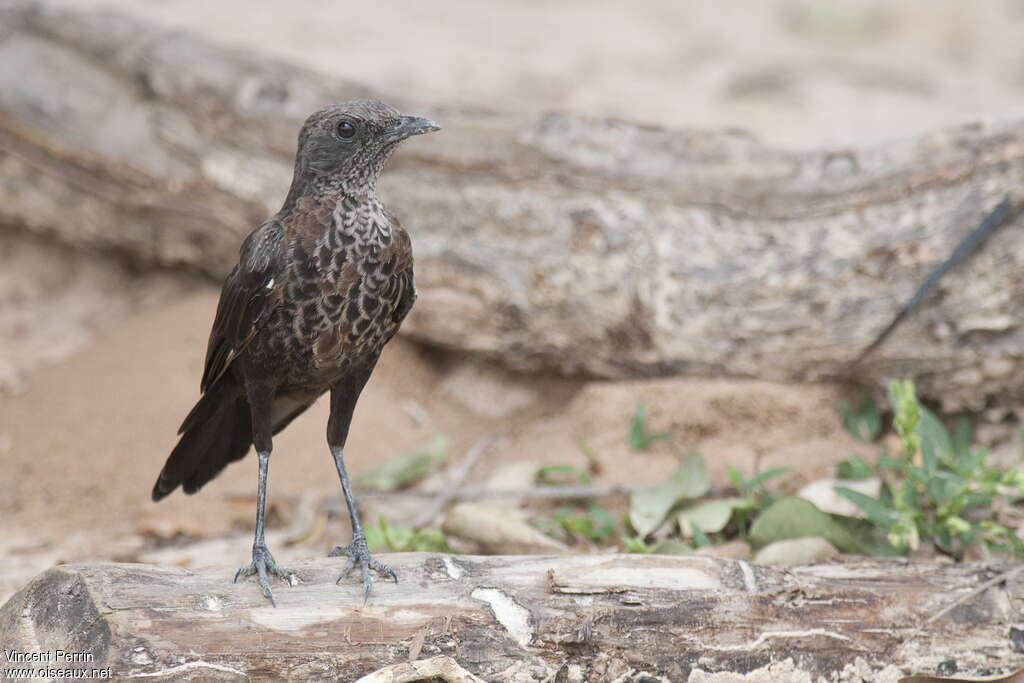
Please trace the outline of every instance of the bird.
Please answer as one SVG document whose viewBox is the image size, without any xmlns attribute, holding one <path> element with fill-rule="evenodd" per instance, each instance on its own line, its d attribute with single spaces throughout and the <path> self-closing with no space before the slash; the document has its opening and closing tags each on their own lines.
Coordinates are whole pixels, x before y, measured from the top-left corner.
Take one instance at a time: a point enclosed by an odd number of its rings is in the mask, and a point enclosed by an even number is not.
<svg viewBox="0 0 1024 683">
<path fill-rule="evenodd" d="M 428 118 L 406 116 L 378 100 L 362 99 L 332 104 L 311 114 L 300 128 L 292 183 L 280 211 L 249 234 L 240 247 L 239 260 L 224 282 L 208 342 L 199 400 L 187 415 L 178 432 L 179 440 L 167 459 L 152 490 L 152 501 L 159 501 L 180 487 L 193 495 L 231 463 L 243 459 L 253 445 L 257 455 L 258 473 L 256 524 L 251 563 L 238 569 L 233 580 L 255 576 L 265 597 L 276 607 L 268 577 L 275 576 L 294 586 L 297 582 L 294 573 L 278 565 L 266 544 L 264 533 L 266 490 L 272 438 L 329 390 L 331 398 L 326 440 L 337 470 L 353 530 L 351 543 L 331 550 L 330 557 L 348 557 L 337 584 L 358 564 L 362 572 L 364 605 L 370 596 L 373 570 L 398 582 L 394 570 L 371 556 L 355 505 L 350 480 L 344 464 L 344 450 L 356 403 L 386 344 L 395 334 L 416 300 L 410 234 L 377 198 L 376 183 L 389 157 L 400 143 L 411 137 L 440 130 L 440 126 Z"/>
</svg>

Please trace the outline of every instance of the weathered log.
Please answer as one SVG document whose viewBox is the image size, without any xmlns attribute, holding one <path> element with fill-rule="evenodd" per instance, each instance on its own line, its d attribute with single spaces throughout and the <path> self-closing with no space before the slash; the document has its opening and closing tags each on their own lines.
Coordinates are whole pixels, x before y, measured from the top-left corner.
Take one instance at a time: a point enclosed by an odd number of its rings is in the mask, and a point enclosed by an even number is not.
<svg viewBox="0 0 1024 683">
<path fill-rule="evenodd" d="M 983 591 L 975 590 L 998 573 L 999 567 L 967 564 L 920 564 L 888 560 L 863 560 L 779 570 L 714 558 L 625 555 L 480 557 L 408 553 L 387 557 L 401 577 L 400 583 L 378 582 L 369 603 L 363 605 L 357 580 L 335 585 L 339 564 L 326 558 L 297 566 L 301 585 L 276 587 L 277 609 L 271 607 L 254 582 L 231 583 L 228 568 L 191 570 L 130 564 L 58 566 L 39 576 L 0 609 L 0 638 L 5 650 L 23 653 L 89 653 L 89 666 L 108 667 L 115 678 L 195 676 L 203 679 L 352 680 L 386 666 L 439 656 L 452 657 L 461 668 L 486 680 L 651 680 L 648 675 L 683 681 L 692 671 L 745 673 L 789 660 L 793 670 L 829 680 L 882 680 L 887 675 L 955 671 L 962 676 L 1008 674 L 1024 665 L 1020 617 L 1024 593 L 1024 573 L 1017 571 Z M 969 599 L 944 614 L 940 611 L 964 596 Z"/>
<path fill-rule="evenodd" d="M 531 115 L 480 110 L 457 110 L 381 92 L 403 109 L 433 116 L 446 131 L 400 153 L 382 181 L 382 192 L 414 234 L 420 299 L 403 331 L 428 343 L 493 356 L 515 367 L 614 377 L 676 373 L 730 374 L 799 381 L 828 376 L 857 355 L 924 278 L 1007 192 L 1019 200 L 1024 172 L 1024 122 L 968 126 L 904 141 L 847 149 L 792 151 L 765 145 L 736 132 L 673 130 L 568 114 Z M 187 265 L 220 276 L 233 262 L 241 236 L 278 207 L 289 180 L 296 128 L 305 114 L 328 101 L 372 94 L 369 89 L 261 56 L 222 49 L 185 34 L 156 30 L 124 17 L 15 4 L 0 11 L 0 222 L 78 245 L 114 251 L 139 264 Z M 955 274 L 860 371 L 866 380 L 912 375 L 925 396 L 941 400 L 948 409 L 1024 402 L 1024 220 L 1018 216 Z"/>
</svg>

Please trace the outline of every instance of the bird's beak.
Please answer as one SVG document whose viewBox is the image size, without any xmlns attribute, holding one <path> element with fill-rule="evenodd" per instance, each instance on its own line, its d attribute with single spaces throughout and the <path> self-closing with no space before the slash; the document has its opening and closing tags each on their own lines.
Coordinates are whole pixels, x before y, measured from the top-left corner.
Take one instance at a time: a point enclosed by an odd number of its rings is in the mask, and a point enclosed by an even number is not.
<svg viewBox="0 0 1024 683">
<path fill-rule="evenodd" d="M 415 135 L 418 135 L 440 130 L 442 128 L 435 122 L 426 118 L 407 116 L 401 116 L 393 126 L 381 135 L 381 139 L 386 142 L 396 142 Z"/>
</svg>

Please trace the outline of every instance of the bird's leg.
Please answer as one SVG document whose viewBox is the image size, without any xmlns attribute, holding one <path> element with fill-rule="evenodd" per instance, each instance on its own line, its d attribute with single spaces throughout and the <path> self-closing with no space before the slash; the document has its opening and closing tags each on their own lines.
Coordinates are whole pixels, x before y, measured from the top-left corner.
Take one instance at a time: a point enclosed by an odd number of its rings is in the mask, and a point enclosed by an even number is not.
<svg viewBox="0 0 1024 683">
<path fill-rule="evenodd" d="M 268 574 L 276 575 L 290 584 L 295 586 L 296 578 L 293 573 L 277 565 L 266 544 L 264 536 L 264 528 L 266 489 L 269 459 L 272 448 L 270 420 L 270 405 L 274 391 L 254 391 L 250 388 L 248 392 L 253 421 L 253 435 L 258 457 L 259 475 L 257 498 L 257 515 L 255 535 L 252 551 L 252 564 L 239 568 L 234 577 L 235 582 L 242 576 L 246 577 L 256 575 L 264 594 L 275 608 L 276 603 L 269 585 Z M 257 419 L 257 411 L 261 415 Z"/>
<path fill-rule="evenodd" d="M 369 568 L 391 577 L 397 583 L 397 576 L 391 568 L 375 559 L 370 554 L 359 519 L 343 459 L 343 448 L 339 446 L 331 446 L 331 450 L 340 478 L 346 503 L 350 517 L 352 529 L 352 540 L 348 545 L 336 547 L 329 555 L 333 556 L 347 555 L 348 559 L 337 581 L 339 583 L 358 562 L 361 568 L 364 591 L 364 605 L 368 598 L 370 593 L 372 582 Z"/>
<path fill-rule="evenodd" d="M 376 363 L 378 357 L 374 356 L 355 369 L 346 377 L 331 388 L 331 410 L 328 423 L 327 438 L 339 475 L 352 526 L 352 539 L 349 545 L 336 547 L 329 556 L 347 555 L 348 559 L 338 580 L 339 583 L 356 564 L 360 565 L 364 590 L 364 604 L 368 599 L 372 584 L 370 568 L 393 578 L 397 583 L 397 576 L 391 568 L 371 557 L 357 512 L 343 458 L 343 451 L 357 400 Z"/>
</svg>

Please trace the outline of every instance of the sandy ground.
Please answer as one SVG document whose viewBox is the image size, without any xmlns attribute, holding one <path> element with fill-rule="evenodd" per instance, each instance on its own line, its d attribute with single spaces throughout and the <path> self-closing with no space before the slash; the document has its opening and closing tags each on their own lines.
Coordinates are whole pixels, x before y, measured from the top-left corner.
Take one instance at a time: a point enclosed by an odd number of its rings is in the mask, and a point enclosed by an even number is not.
<svg viewBox="0 0 1024 683">
<path fill-rule="evenodd" d="M 497 3 L 444 0 L 353 5 L 315 0 L 251 3 L 186 0 L 59 0 L 66 6 L 109 6 L 241 47 L 258 49 L 428 103 L 454 103 L 534 111 L 565 109 L 672 125 L 747 128 L 765 140 L 794 146 L 847 145 L 985 118 L 1024 115 L 1024 8 L 1016 2 L 819 2 L 784 0 L 724 4 L 688 1 L 538 3 L 531 0 Z M 248 557 L 254 514 L 255 458 L 234 465 L 195 497 L 175 494 L 158 505 L 148 499 L 152 484 L 175 439 L 176 427 L 194 402 L 217 288 L 174 273 L 135 273 L 115 263 L 0 231 L 0 558 L 0 602 L 36 573 L 59 561 L 124 560 L 224 566 L 225 578 Z M 522 462 L 585 465 L 581 440 L 594 450 L 600 467 L 595 484 L 658 482 L 691 446 L 705 454 L 719 483 L 729 462 L 746 471 L 786 464 L 795 468 L 790 487 L 827 473 L 831 464 L 859 448 L 840 428 L 835 388 L 676 378 L 645 382 L 609 383 L 512 375 L 398 341 L 391 344 L 357 409 L 346 457 L 354 474 L 442 433 L 452 440 L 449 462 L 457 461 L 485 433 L 500 437 L 472 471 L 471 480 L 517 483 Z M 326 401 L 322 401 L 277 439 L 270 469 L 270 544 L 280 561 L 321 554 L 347 537 L 347 520 L 331 519 L 326 533 L 289 547 L 284 543 L 304 501 L 338 496 L 337 478 L 325 444 Z M 625 444 L 631 415 L 640 402 L 648 406 L 652 428 L 673 433 L 647 453 L 632 453 Z M 369 522 L 381 507 L 362 497 Z"/>
</svg>

